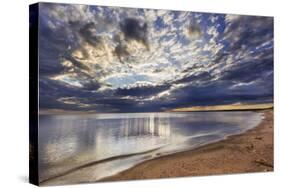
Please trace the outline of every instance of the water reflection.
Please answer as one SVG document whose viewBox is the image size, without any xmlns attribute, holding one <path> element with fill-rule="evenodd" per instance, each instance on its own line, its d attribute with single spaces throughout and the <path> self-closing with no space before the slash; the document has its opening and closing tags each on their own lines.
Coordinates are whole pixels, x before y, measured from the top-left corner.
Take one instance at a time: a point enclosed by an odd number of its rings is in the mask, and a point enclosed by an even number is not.
<svg viewBox="0 0 281 188">
<path fill-rule="evenodd" d="M 169 117 L 161 118 L 157 117 L 156 118 L 154 114 L 152 114 L 148 117 L 144 118 L 130 118 L 122 119 L 120 123 L 121 123 L 121 126 L 118 132 L 117 138 L 119 138 L 123 139 L 123 137 L 130 137 L 151 136 L 157 136 L 168 137 L 170 134 L 170 119 Z"/>
<path fill-rule="evenodd" d="M 153 149 L 160 148 L 158 152 L 172 152 L 181 149 L 187 149 L 223 138 L 228 135 L 235 134 L 246 130 L 256 125 L 260 120 L 260 115 L 252 112 L 211 112 L 207 113 L 143 113 L 121 114 L 70 115 L 46 116 L 40 116 L 39 139 L 39 166 L 40 170 L 39 179 L 43 180 L 62 173 L 74 168 L 94 161 L 98 161 L 112 157 L 119 156 L 123 156 L 129 154 L 146 152 Z M 126 160 L 120 160 L 108 166 L 114 165 L 115 170 L 124 169 Z M 146 153 L 141 156 L 143 157 L 147 155 L 151 156 L 153 153 Z M 137 161 L 137 157 L 130 159 L 130 162 Z M 99 164 L 104 170 L 106 165 Z M 104 173 L 91 171 L 93 173 Z"/>
</svg>

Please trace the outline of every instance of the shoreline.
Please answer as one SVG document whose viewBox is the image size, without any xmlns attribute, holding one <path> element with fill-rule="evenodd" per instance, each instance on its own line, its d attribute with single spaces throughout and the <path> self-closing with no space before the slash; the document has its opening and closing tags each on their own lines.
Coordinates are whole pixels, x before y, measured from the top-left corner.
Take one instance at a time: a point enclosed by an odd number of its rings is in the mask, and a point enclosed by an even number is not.
<svg viewBox="0 0 281 188">
<path fill-rule="evenodd" d="M 241 134 L 229 136 L 224 140 L 208 144 L 192 150 L 180 152 L 163 156 L 143 162 L 131 168 L 121 172 L 115 175 L 104 178 L 97 181 L 100 182 L 130 180 L 152 179 L 180 177 L 214 175 L 239 173 L 260 172 L 274 171 L 273 160 L 273 109 L 268 110 L 263 110 L 263 118 L 259 125 Z"/>
</svg>

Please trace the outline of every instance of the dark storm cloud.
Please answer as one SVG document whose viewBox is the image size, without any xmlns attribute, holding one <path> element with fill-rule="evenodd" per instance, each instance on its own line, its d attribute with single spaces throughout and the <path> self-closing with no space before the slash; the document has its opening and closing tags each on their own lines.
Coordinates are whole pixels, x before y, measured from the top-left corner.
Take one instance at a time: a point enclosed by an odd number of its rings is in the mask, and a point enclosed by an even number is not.
<svg viewBox="0 0 281 188">
<path fill-rule="evenodd" d="M 126 46 L 120 43 L 122 42 L 118 41 L 119 44 L 117 45 L 114 51 L 114 55 L 116 55 L 121 63 L 123 63 L 123 59 L 121 58 L 129 56 L 130 54 L 128 51 Z"/>
<path fill-rule="evenodd" d="M 89 67 L 77 60 L 71 55 L 67 53 L 65 53 L 64 52 L 63 57 L 65 60 L 69 60 L 73 65 L 79 69 L 85 70 L 89 71 L 90 69 Z"/>
<path fill-rule="evenodd" d="M 190 25 L 187 29 L 188 36 L 192 37 L 190 38 L 195 38 L 200 36 L 202 33 L 201 34 L 201 29 L 199 25 L 197 24 L 192 24 L 194 25 Z"/>
<path fill-rule="evenodd" d="M 265 58 L 267 59 L 255 60 L 255 63 L 251 62 L 244 62 L 239 65 L 235 66 L 232 67 L 232 69 L 224 72 L 222 74 L 221 80 L 229 80 L 237 82 L 249 82 L 262 78 L 266 75 L 273 70 L 273 63 L 272 58 Z M 273 80 L 268 80 L 269 82 L 269 83 Z M 248 73 L 251 72 L 251 74 Z"/>
<path fill-rule="evenodd" d="M 38 52 L 42 52 L 44 53 L 39 53 L 40 64 L 39 69 L 40 74 L 45 75 L 54 75 L 59 73 L 63 71 L 64 69 L 62 65 L 60 63 L 61 53 L 65 51 L 68 47 L 68 43 L 64 41 L 64 36 L 63 32 L 55 32 L 49 28 L 46 24 L 46 23 L 42 22 L 39 27 L 40 27 L 39 43 L 39 47 L 40 51 Z"/>
<path fill-rule="evenodd" d="M 61 82 L 55 81 L 57 80 L 52 80 L 44 78 L 40 80 L 40 82 L 39 86 L 40 96 L 54 96 L 58 98 L 61 97 L 70 97 L 77 96 L 84 97 L 88 97 L 92 94 L 89 91 L 81 89 L 81 88 L 74 87 L 70 85 L 67 85 Z"/>
<path fill-rule="evenodd" d="M 39 103 L 40 109 L 61 109 L 59 108 L 65 109 L 63 108 L 70 109 L 76 109 L 79 108 L 75 105 L 70 105 L 59 102 L 58 99 L 62 97 L 68 97 L 79 96 L 83 95 L 83 92 L 74 88 L 52 80 L 46 79 L 41 79 L 39 82 L 39 92 L 40 98 Z"/>
<path fill-rule="evenodd" d="M 120 111 L 121 109 L 125 112 L 135 112 L 145 110 L 143 109 L 139 109 L 139 107 L 135 100 L 129 99 L 123 99 L 114 92 L 116 91 L 107 91 L 104 93 L 94 93 L 88 90 L 90 88 L 82 88 L 84 89 L 69 86 L 59 82 L 45 79 L 40 81 L 40 89 L 39 87 L 40 95 L 40 109 L 54 109 L 77 110 L 94 110 L 98 112 L 107 112 Z M 61 99 L 65 98 L 73 98 L 75 99 L 73 104 L 64 103 Z M 81 108 L 78 104 L 79 102 L 84 104 L 88 104 L 90 106 Z M 146 106 L 145 108 L 148 110 L 152 107 Z M 156 105 L 154 109 L 157 109 Z"/>
<path fill-rule="evenodd" d="M 91 22 L 86 24 L 80 29 L 81 36 L 85 39 L 84 40 L 95 47 L 96 46 L 100 44 L 101 40 L 96 34 L 95 22 Z"/>
<path fill-rule="evenodd" d="M 148 48 L 149 46 L 147 36 L 147 31 L 148 33 L 147 27 L 147 23 L 142 23 L 141 21 L 134 18 L 126 18 L 122 23 L 121 21 L 120 25 L 121 30 L 124 34 L 126 40 L 135 40 L 142 43 Z"/>
<path fill-rule="evenodd" d="M 268 83 L 273 83 L 273 77 L 265 76 L 269 74 L 273 71 L 273 47 L 270 42 L 273 38 L 273 18 L 268 17 L 248 16 L 240 16 L 230 22 L 229 25 L 224 34 L 224 39 L 227 45 L 222 53 L 218 54 L 215 60 L 216 63 L 224 63 L 231 54 L 234 58 L 231 68 L 222 72 L 221 80 L 240 82 L 249 82 L 254 81 L 261 78 L 266 77 Z M 242 58 L 240 54 L 247 51 L 247 54 Z M 269 42 L 269 45 L 263 45 Z"/>
<path fill-rule="evenodd" d="M 147 27 L 147 23 L 141 21 L 134 18 L 126 18 L 120 23 L 120 27 L 121 33 L 115 34 L 113 39 L 116 44 L 117 44 L 114 51 L 113 50 L 114 55 L 116 55 L 121 63 L 124 63 L 124 58 L 126 58 L 131 55 L 128 50 L 128 46 L 126 41 L 134 40 L 144 45 L 147 50 L 149 50 L 149 45 L 147 37 L 148 33 Z M 122 33 L 124 37 L 123 39 Z"/>
<path fill-rule="evenodd" d="M 271 91 L 265 92 L 256 91 L 256 87 L 253 87 L 252 94 L 248 91 L 244 92 L 240 89 L 232 89 L 228 87 L 234 84 L 230 82 L 219 81 L 215 81 L 217 82 L 205 83 L 200 86 L 194 85 L 187 86 L 176 92 L 171 95 L 176 99 L 172 103 L 167 106 L 176 108 L 179 107 L 196 106 L 201 105 L 199 106 L 204 106 L 220 104 L 230 104 L 238 102 L 243 102 L 247 103 L 256 102 L 260 101 L 261 99 L 265 101 L 272 102 L 272 96 Z"/>
<path fill-rule="evenodd" d="M 92 90 L 96 90 L 100 86 L 94 82 L 90 82 L 86 84 L 84 88 L 79 88 L 64 84 L 64 83 L 48 79 L 41 79 L 39 82 L 39 88 L 40 102 L 39 100 L 40 109 L 55 109 L 76 110 L 80 110 L 79 102 L 90 105 L 87 107 L 83 107 L 83 110 L 90 110 L 95 109 L 96 111 L 96 106 L 98 106 L 97 110 L 102 111 L 110 111 L 114 108 L 102 102 L 106 100 L 105 96 L 97 93 L 93 93 Z M 61 100 L 59 100 L 65 98 L 73 98 L 75 99 L 73 104 L 65 103 Z M 108 92 L 108 96 L 112 101 L 112 93 Z M 94 103 L 94 107 L 90 106 Z"/>
<path fill-rule="evenodd" d="M 226 44 L 223 51 L 217 54 L 214 61 L 215 63 L 225 65 L 225 63 L 230 56 L 234 58 L 231 59 L 231 66 L 220 73 L 219 78 L 216 82 L 212 83 L 213 87 L 212 88 L 206 97 L 203 101 L 211 96 L 213 101 L 220 100 L 230 102 L 256 101 L 261 100 L 268 101 L 272 101 L 273 89 L 273 46 L 270 42 L 273 37 L 273 18 L 258 17 L 252 16 L 239 16 L 230 22 L 223 35 L 223 39 Z M 216 91 L 214 96 L 211 91 L 216 88 L 221 91 L 218 94 Z M 229 89 L 232 86 L 239 83 L 242 85 L 246 84 L 242 87 L 233 87 Z M 193 95 L 197 89 L 195 87 L 194 91 L 187 91 Z M 200 96 L 200 94 L 196 92 L 196 98 Z M 222 84 L 226 82 L 226 85 Z"/>
<path fill-rule="evenodd" d="M 196 65 L 194 65 L 183 70 L 182 71 L 183 73 L 192 72 L 196 71 L 196 72 L 200 70 L 200 68 L 204 68 L 206 66 L 202 65 L 194 64 Z M 188 61 L 185 63 L 190 63 Z"/>
<path fill-rule="evenodd" d="M 187 83 L 195 81 L 199 81 L 202 82 L 208 81 L 212 78 L 213 78 L 210 74 L 209 72 L 204 71 L 202 72 L 197 73 L 199 74 L 194 75 L 186 76 L 180 79 L 179 79 L 174 82 L 175 84 L 182 83 Z"/>
<path fill-rule="evenodd" d="M 89 82 L 83 83 L 83 88 L 90 91 L 94 91 L 100 88 L 101 86 L 101 84 L 99 82 L 92 80 L 87 81 Z"/>
<path fill-rule="evenodd" d="M 270 90 L 263 90 L 263 92 L 256 90 L 256 86 L 253 86 L 251 90 L 251 86 L 247 86 L 247 91 L 242 91 L 244 90 L 240 88 L 232 89 L 230 86 L 234 84 L 231 82 L 218 81 L 216 82 L 206 83 L 199 85 L 190 85 L 180 89 L 181 90 L 172 91 L 168 99 L 164 98 L 160 98 L 155 100 L 149 101 L 144 101 L 141 106 L 137 103 L 140 101 L 135 101 L 134 99 L 126 100 L 111 99 L 109 104 L 114 104 L 114 106 L 120 108 L 125 112 L 151 111 L 159 111 L 159 109 L 165 110 L 182 107 L 199 106 L 197 105 L 204 106 L 222 104 L 230 104 L 239 102 L 244 103 L 258 103 L 262 101 L 265 102 L 272 102 L 272 94 Z M 158 90 L 153 90 L 157 95 Z M 153 95 L 153 92 L 149 93 L 149 94 Z M 108 102 L 110 101 L 105 100 L 104 102 Z M 138 96 L 136 93 L 134 96 Z"/>
<path fill-rule="evenodd" d="M 239 50 L 244 50 L 245 48 L 256 47 L 260 45 L 266 41 L 271 40 L 273 37 L 273 18 L 271 17 L 248 16 L 240 16 L 236 19 L 232 20 L 225 32 L 224 34 L 225 38 L 224 39 L 228 42 L 227 51 L 231 53 L 234 53 Z"/>
</svg>

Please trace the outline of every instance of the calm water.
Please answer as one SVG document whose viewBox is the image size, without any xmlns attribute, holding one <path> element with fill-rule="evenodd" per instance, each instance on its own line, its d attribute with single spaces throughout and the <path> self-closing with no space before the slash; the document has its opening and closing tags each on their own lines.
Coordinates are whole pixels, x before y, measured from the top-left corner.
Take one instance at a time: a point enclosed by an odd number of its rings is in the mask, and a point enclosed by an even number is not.
<svg viewBox="0 0 281 188">
<path fill-rule="evenodd" d="M 104 177 L 112 175 L 129 168 L 143 161 L 159 156 L 190 149 L 212 142 L 223 139 L 227 136 L 240 133 L 252 128 L 258 124 L 263 116 L 259 113 L 246 111 L 240 112 L 236 111 L 234 112 L 212 112 L 166 113 L 132 113 L 80 115 L 40 115 L 39 140 L 39 155 L 40 181 L 48 179 L 55 179 L 63 181 L 69 177 L 68 183 L 72 183 L 88 181 L 94 181 Z"/>
</svg>

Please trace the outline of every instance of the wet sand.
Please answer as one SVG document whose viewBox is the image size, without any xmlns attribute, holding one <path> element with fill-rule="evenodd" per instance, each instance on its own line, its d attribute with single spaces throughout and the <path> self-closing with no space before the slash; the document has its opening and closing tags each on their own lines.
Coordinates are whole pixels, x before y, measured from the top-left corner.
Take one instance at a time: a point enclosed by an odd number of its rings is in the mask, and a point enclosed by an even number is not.
<svg viewBox="0 0 281 188">
<path fill-rule="evenodd" d="M 264 118 L 258 126 L 242 134 L 229 137 L 225 140 L 214 143 L 192 150 L 161 157 L 144 162 L 132 168 L 110 177 L 105 178 L 99 181 L 113 181 L 126 180 L 149 179 L 191 176 L 198 176 L 223 174 L 240 173 L 273 171 L 273 110 L 264 110 Z"/>
</svg>

